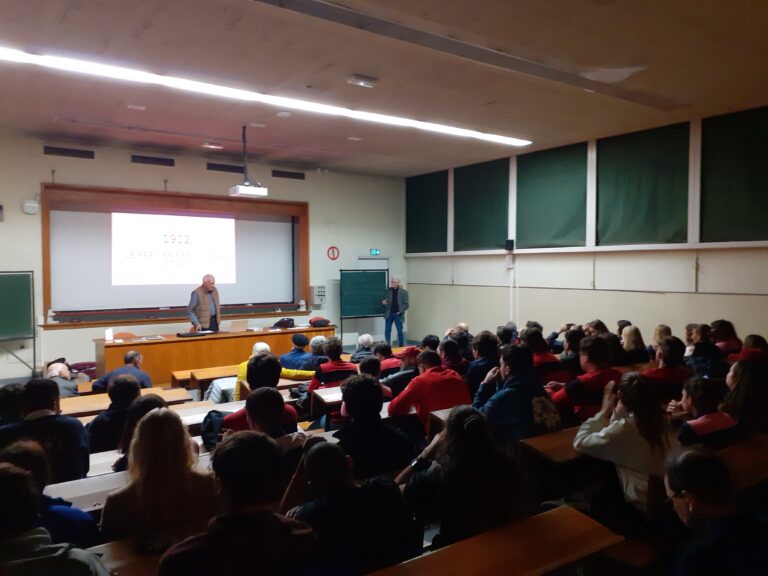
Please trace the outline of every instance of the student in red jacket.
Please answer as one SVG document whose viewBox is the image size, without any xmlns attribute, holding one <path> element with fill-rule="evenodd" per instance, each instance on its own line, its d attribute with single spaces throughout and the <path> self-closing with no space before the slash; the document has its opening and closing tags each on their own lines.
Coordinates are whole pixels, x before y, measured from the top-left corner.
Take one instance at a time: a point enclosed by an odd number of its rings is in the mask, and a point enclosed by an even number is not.
<svg viewBox="0 0 768 576">
<path fill-rule="evenodd" d="M 358 373 L 358 366 L 350 362 L 345 362 L 341 360 L 342 348 L 341 340 L 337 337 L 332 337 L 327 340 L 323 347 L 323 352 L 329 359 L 329 361 L 319 365 L 306 391 L 311 395 L 314 390 L 319 388 L 339 386 L 343 380 Z"/>
<path fill-rule="evenodd" d="M 453 370 L 442 368 L 439 353 L 429 350 L 419 354 L 417 359 L 420 375 L 414 378 L 399 396 L 394 399 L 389 405 L 388 410 L 389 416 L 409 414 L 411 408 L 414 407 L 425 428 L 427 428 L 430 412 L 453 407 L 459 405 L 472 403 L 466 384 L 461 376 Z"/>
<path fill-rule="evenodd" d="M 570 410 L 577 416 L 579 420 L 583 421 L 597 414 L 602 406 L 603 389 L 611 381 L 619 382 L 622 375 L 619 371 L 607 366 L 611 353 L 609 343 L 601 337 L 587 336 L 580 342 L 580 364 L 585 373 L 566 383 L 551 382 L 546 385 L 552 400 L 561 412 L 567 414 Z"/>
<path fill-rule="evenodd" d="M 400 360 L 394 356 L 390 344 L 383 342 L 379 342 L 374 345 L 373 350 L 374 355 L 380 360 L 381 366 L 381 378 L 387 377 L 399 371 L 400 369 Z"/>
<path fill-rule="evenodd" d="M 657 348 L 656 357 L 659 367 L 646 369 L 641 374 L 655 386 L 660 403 L 679 398 L 682 392 L 683 385 L 691 375 L 691 370 L 682 364 L 685 352 L 685 345 L 682 340 L 673 336 L 667 336 L 660 341 Z"/>
</svg>

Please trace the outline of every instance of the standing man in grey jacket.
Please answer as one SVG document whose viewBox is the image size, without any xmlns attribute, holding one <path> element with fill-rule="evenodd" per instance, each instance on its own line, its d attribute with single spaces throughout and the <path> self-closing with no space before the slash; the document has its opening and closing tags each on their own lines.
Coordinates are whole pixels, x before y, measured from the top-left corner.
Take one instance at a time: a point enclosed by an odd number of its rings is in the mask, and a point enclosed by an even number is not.
<svg viewBox="0 0 768 576">
<path fill-rule="evenodd" d="M 393 322 L 397 330 L 399 346 L 401 347 L 405 345 L 405 341 L 403 329 L 404 314 L 409 307 L 409 301 L 408 292 L 402 286 L 400 278 L 393 276 L 390 280 L 389 288 L 385 292 L 381 302 L 385 323 L 385 338 L 387 343 L 391 344 L 391 331 Z"/>
<path fill-rule="evenodd" d="M 210 330 L 218 333 L 220 316 L 219 311 L 219 294 L 215 284 L 215 279 L 213 275 L 208 274 L 203 277 L 201 286 L 192 291 L 187 309 L 192 326 L 191 332 L 196 332 L 200 330 Z"/>
</svg>

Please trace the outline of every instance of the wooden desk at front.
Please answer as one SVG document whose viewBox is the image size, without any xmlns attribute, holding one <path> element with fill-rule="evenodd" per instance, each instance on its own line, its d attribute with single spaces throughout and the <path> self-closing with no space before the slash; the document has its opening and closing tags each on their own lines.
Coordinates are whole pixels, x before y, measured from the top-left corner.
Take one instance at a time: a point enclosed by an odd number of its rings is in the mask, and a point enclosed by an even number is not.
<svg viewBox="0 0 768 576">
<path fill-rule="evenodd" d="M 250 357 L 254 343 L 259 341 L 268 343 L 272 352 L 278 355 L 288 352 L 293 348 L 291 337 L 296 333 L 306 334 L 308 338 L 320 335 L 327 337 L 333 336 L 335 332 L 334 327 L 315 328 L 310 326 L 276 331 L 267 330 L 236 333 L 219 333 L 196 337 L 179 337 L 175 334 L 163 335 L 163 340 L 149 340 L 145 338 L 138 338 L 115 342 L 107 342 L 103 339 L 94 339 L 96 355 L 97 373 L 101 375 L 123 365 L 123 357 L 126 352 L 136 350 L 143 355 L 142 369 L 150 375 L 154 385 L 165 384 L 171 382 L 171 372 L 176 371 L 239 364 Z"/>
<path fill-rule="evenodd" d="M 434 552 L 374 573 L 374 576 L 467 576 L 515 576 L 544 574 L 566 565 L 576 562 L 623 540 L 623 538 L 587 516 L 568 506 L 563 506 L 496 530 L 479 535 L 446 547 Z"/>
</svg>

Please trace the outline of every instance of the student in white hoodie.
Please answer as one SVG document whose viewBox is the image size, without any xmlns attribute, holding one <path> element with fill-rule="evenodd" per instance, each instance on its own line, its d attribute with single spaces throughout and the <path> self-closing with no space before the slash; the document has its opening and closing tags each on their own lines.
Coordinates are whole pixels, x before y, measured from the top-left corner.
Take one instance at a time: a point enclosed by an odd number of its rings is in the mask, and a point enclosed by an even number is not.
<svg viewBox="0 0 768 576">
<path fill-rule="evenodd" d="M 606 509 L 613 518 L 604 519 L 616 525 L 617 530 L 625 527 L 628 531 L 644 523 L 648 509 L 649 479 L 652 475 L 662 479 L 664 472 L 664 459 L 674 441 L 662 407 L 659 403 L 652 387 L 647 380 L 634 371 L 623 375 L 618 387 L 614 381 L 605 386 L 602 406 L 600 412 L 582 424 L 575 437 L 574 448 L 579 452 L 614 463 L 623 497 L 612 498 L 604 494 L 593 502 L 593 510 L 597 517 Z"/>
</svg>

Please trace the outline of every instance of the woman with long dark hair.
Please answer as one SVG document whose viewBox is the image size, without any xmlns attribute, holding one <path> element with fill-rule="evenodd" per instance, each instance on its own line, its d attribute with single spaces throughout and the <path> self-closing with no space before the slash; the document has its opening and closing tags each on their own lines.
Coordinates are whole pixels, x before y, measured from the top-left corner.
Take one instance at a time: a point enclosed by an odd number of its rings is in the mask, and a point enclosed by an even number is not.
<svg viewBox="0 0 768 576">
<path fill-rule="evenodd" d="M 726 377 L 726 384 L 730 390 L 725 397 L 721 406 L 721 410 L 727 413 L 738 422 L 737 427 L 741 434 L 749 435 L 768 432 L 768 366 L 765 361 L 757 360 L 744 360 L 733 363 Z"/>
<path fill-rule="evenodd" d="M 623 497 L 610 503 L 610 498 L 600 498 L 597 507 L 593 502 L 593 509 L 601 509 L 629 520 L 636 520 L 648 511 L 649 480 L 651 476 L 663 477 L 665 456 L 674 441 L 662 407 L 659 403 L 653 386 L 635 371 L 623 375 L 617 388 L 613 381 L 606 386 L 600 412 L 582 424 L 574 439 L 574 448 L 580 452 L 614 463 Z"/>
<path fill-rule="evenodd" d="M 440 531 L 433 541 L 433 547 L 437 548 L 497 527 L 522 516 L 522 507 L 519 502 L 520 491 L 516 489 L 516 477 L 513 463 L 496 440 L 486 418 L 471 406 L 458 406 L 451 411 L 444 431 L 437 435 L 417 459 L 398 476 L 396 481 L 405 487 L 405 496 L 422 525 L 431 522 L 440 523 Z"/>
</svg>

